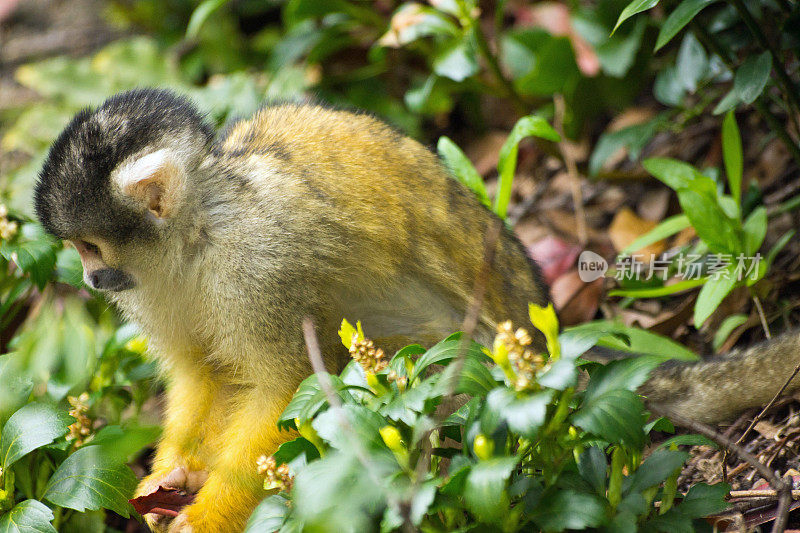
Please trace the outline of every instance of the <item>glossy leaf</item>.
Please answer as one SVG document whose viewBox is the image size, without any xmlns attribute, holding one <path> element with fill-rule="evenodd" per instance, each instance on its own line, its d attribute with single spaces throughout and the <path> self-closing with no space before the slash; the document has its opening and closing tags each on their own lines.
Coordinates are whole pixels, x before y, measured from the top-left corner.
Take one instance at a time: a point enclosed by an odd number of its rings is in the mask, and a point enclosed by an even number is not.
<svg viewBox="0 0 800 533">
<path fill-rule="evenodd" d="M 491 524 L 501 524 L 510 507 L 510 500 L 505 488 L 512 471 L 519 460 L 515 457 L 498 457 L 477 463 L 472 468 L 467 476 L 463 494 L 464 501 L 467 507 L 480 521 Z"/>
<path fill-rule="evenodd" d="M 280 530 L 291 510 L 289 499 L 280 494 L 275 494 L 264 499 L 256 508 L 251 515 L 245 527 L 245 533 L 257 533 L 269 531 L 271 532 Z"/>
<path fill-rule="evenodd" d="M 487 206 L 491 205 L 484 181 L 471 162 L 463 152 L 452 140 L 445 136 L 439 138 L 437 149 L 439 155 L 455 177 L 459 181 L 464 184 L 472 190 L 483 204 Z"/>
<path fill-rule="evenodd" d="M 66 410 L 46 403 L 36 402 L 26 405 L 14 413 L 3 427 L 0 436 L 0 466 L 5 470 L 16 461 L 28 453 L 51 442 L 55 439 L 67 433 L 68 426 L 76 420 L 67 414 Z"/>
<path fill-rule="evenodd" d="M 698 296 L 694 310 L 694 323 L 697 328 L 701 327 L 703 324 L 717 308 L 724 298 L 734 289 L 738 282 L 737 277 L 734 271 L 734 264 L 727 269 L 716 279 L 712 278 L 705 283 Z"/>
<path fill-rule="evenodd" d="M 37 500 L 29 499 L 19 503 L 6 513 L 0 515 L 0 530 L 4 533 L 57 533 L 51 522 L 54 518 L 53 512 L 44 504 Z"/>
<path fill-rule="evenodd" d="M 717 0 L 683 0 L 669 15 L 662 25 L 656 42 L 655 51 L 657 51 L 664 46 L 700 12 L 705 7 Z"/>
<path fill-rule="evenodd" d="M 761 95 L 768 80 L 772 65 L 769 52 L 764 52 L 758 55 L 748 56 L 736 71 L 734 82 L 734 88 L 740 100 L 745 103 L 750 104 Z"/>
<path fill-rule="evenodd" d="M 132 510 L 128 501 L 138 483 L 136 476 L 125 463 L 115 458 L 100 446 L 84 446 L 68 457 L 51 476 L 46 486 L 43 498 L 56 505 L 83 512 L 87 509 L 97 510 L 103 508 L 111 510 L 127 518 Z"/>
<path fill-rule="evenodd" d="M 741 137 L 734 113 L 730 110 L 724 118 L 722 128 L 722 142 L 723 158 L 727 177 L 732 196 L 737 204 L 741 204 L 741 189 L 743 169 L 743 159 Z"/>
<path fill-rule="evenodd" d="M 610 442 L 620 442 L 638 449 L 643 446 L 645 438 L 642 428 L 643 422 L 643 406 L 641 398 L 635 393 L 628 390 L 614 389 L 591 398 L 572 415 L 572 423 L 577 426 Z"/>
<path fill-rule="evenodd" d="M 632 0 L 623 10 L 619 16 L 617 21 L 613 29 L 612 34 L 616 31 L 623 22 L 633 16 L 639 13 L 650 9 L 657 5 L 659 0 Z"/>
<path fill-rule="evenodd" d="M 500 150 L 498 168 L 499 179 L 497 192 L 494 205 L 495 212 L 502 218 L 506 217 L 508 204 L 510 200 L 512 184 L 516 168 L 519 143 L 525 138 L 531 136 L 538 137 L 555 142 L 560 141 L 560 135 L 542 118 L 534 115 L 530 115 L 519 120 L 515 125 Z"/>
</svg>

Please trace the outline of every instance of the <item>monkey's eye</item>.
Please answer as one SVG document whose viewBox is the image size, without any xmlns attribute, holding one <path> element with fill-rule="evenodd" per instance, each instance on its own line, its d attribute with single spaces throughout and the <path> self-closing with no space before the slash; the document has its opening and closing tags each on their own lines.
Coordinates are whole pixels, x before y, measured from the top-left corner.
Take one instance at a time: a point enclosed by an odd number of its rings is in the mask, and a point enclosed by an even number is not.
<svg viewBox="0 0 800 533">
<path fill-rule="evenodd" d="M 100 250 L 98 246 L 94 244 L 84 241 L 80 241 L 80 245 L 87 251 L 91 253 L 96 255 L 101 256 Z"/>
</svg>

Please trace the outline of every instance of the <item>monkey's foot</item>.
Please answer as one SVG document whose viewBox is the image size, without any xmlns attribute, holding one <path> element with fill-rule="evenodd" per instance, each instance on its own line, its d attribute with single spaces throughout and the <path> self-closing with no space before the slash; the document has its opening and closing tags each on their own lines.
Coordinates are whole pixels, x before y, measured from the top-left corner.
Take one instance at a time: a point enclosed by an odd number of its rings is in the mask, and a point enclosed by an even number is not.
<svg viewBox="0 0 800 533">
<path fill-rule="evenodd" d="M 191 502 L 193 495 L 199 491 L 208 476 L 208 472 L 200 470 L 195 471 L 182 467 L 177 467 L 167 471 L 157 471 L 146 477 L 141 481 L 137 490 L 135 500 L 145 500 L 149 495 L 158 501 L 149 512 L 145 511 L 144 517 L 151 530 L 157 533 L 172 531 L 171 524 L 177 520 L 176 516 L 184 505 Z M 170 500 L 168 505 L 161 505 L 161 500 Z M 169 489 L 178 489 L 181 494 L 176 494 Z"/>
</svg>

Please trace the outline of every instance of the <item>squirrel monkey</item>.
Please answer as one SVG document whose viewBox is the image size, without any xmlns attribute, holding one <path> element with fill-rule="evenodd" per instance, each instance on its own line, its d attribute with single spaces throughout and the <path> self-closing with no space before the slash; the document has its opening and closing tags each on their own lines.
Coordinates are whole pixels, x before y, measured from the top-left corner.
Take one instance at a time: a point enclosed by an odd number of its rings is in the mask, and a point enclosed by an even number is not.
<svg viewBox="0 0 800 533">
<path fill-rule="evenodd" d="M 304 316 L 313 318 L 328 369 L 339 370 L 348 359 L 336 333 L 342 318 L 363 321 L 375 342 L 389 349 L 418 341 L 432 343 L 459 328 L 483 259 L 483 236 L 497 220 L 463 185 L 452 179 L 431 151 L 370 116 L 303 103 L 268 106 L 217 137 L 191 102 L 165 90 L 141 89 L 115 95 L 95 109 L 79 112 L 52 146 L 35 189 L 35 208 L 43 226 L 59 238 L 71 240 L 80 254 L 87 286 L 102 292 L 148 335 L 168 382 L 164 434 L 157 447 L 152 473 L 142 481 L 137 494 L 147 494 L 163 484 L 196 492 L 196 499 L 175 519 L 147 515 L 148 524 L 157 531 L 208 533 L 239 531 L 264 495 L 255 465 L 258 456 L 271 453 L 289 436 L 278 432 L 275 421 L 310 370 L 301 325 Z M 798 353 L 798 337 L 786 336 L 775 343 L 716 361 L 665 365 L 642 387 L 650 402 L 702 421 L 720 420 L 744 408 L 768 401 L 793 367 Z M 549 291 L 518 240 L 504 228 L 498 240 L 475 336 L 488 342 L 497 323 L 507 319 L 526 324 L 528 302 L 546 306 Z"/>
</svg>

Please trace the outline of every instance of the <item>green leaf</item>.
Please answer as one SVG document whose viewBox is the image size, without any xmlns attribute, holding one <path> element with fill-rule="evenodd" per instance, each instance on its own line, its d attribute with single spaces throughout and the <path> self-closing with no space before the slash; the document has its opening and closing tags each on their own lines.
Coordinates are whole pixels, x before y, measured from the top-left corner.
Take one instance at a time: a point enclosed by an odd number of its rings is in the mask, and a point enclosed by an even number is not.
<svg viewBox="0 0 800 533">
<path fill-rule="evenodd" d="M 438 153 L 456 179 L 471 189 L 478 197 L 481 202 L 488 207 L 491 203 L 483 179 L 463 152 L 452 140 L 445 136 L 441 136 L 437 144 L 437 149 Z"/>
<path fill-rule="evenodd" d="M 506 485 L 509 478 L 518 461 L 517 457 L 499 457 L 480 462 L 473 466 L 467 477 L 463 493 L 464 501 L 468 510 L 472 513 L 482 522 L 500 525 L 509 512 L 510 502 Z"/>
<path fill-rule="evenodd" d="M 132 509 L 128 501 L 137 485 L 138 481 L 135 475 L 125 463 L 121 462 L 101 446 L 86 446 L 76 451 L 65 460 L 52 475 L 45 489 L 43 498 L 56 505 L 83 512 L 87 509 L 97 510 L 103 508 L 111 510 L 127 518 Z"/>
<path fill-rule="evenodd" d="M 617 390 L 627 390 L 633 392 L 647 380 L 652 370 L 665 360 L 661 357 L 642 355 L 612 361 L 594 371 L 592 375 L 584 395 L 584 402 L 591 402 L 610 391 Z"/>
<path fill-rule="evenodd" d="M 385 419 L 375 411 L 359 405 L 346 404 L 339 408 L 332 408 L 320 414 L 313 420 L 312 425 L 320 437 L 330 444 L 333 448 L 344 450 L 350 449 L 355 445 L 373 447 L 383 447 L 382 441 L 379 430 L 387 424 Z"/>
<path fill-rule="evenodd" d="M 639 450 L 644 444 L 645 434 L 643 430 L 644 418 L 644 406 L 639 395 L 628 390 L 614 389 L 593 397 L 572 414 L 572 424 L 577 426 L 610 442 L 619 442 Z"/>
<path fill-rule="evenodd" d="M 690 455 L 686 452 L 660 449 L 654 452 L 649 456 L 629 478 L 629 484 L 626 488 L 626 493 L 635 493 L 660 484 L 685 463 Z"/>
<path fill-rule="evenodd" d="M 76 288 L 83 288 L 83 269 L 78 252 L 74 247 L 61 249 L 57 254 L 57 260 L 56 264 L 57 276 L 58 281 L 68 284 Z"/>
<path fill-rule="evenodd" d="M 218 9 L 230 0 L 205 0 L 193 11 L 187 26 L 186 33 L 186 38 L 191 39 L 196 38 L 201 28 L 208 18 Z"/>
<path fill-rule="evenodd" d="M 664 22 L 659 33 L 654 51 L 657 51 L 665 45 L 699 13 L 705 7 L 717 0 L 683 0 L 670 14 Z"/>
<path fill-rule="evenodd" d="M 612 31 L 612 35 L 625 20 L 639 13 L 652 8 L 657 5 L 659 0 L 632 0 L 623 10 L 619 16 L 617 21 Z"/>
<path fill-rule="evenodd" d="M 582 478 L 590 484 L 595 492 L 605 496 L 608 464 L 605 452 L 599 446 L 590 446 L 581 453 L 578 465 L 578 471 Z"/>
<path fill-rule="evenodd" d="M 500 422 L 505 422 L 511 431 L 528 438 L 535 438 L 545 420 L 548 406 L 553 396 L 553 391 L 547 391 L 531 394 L 519 394 L 507 387 L 498 387 L 487 395 L 485 412 L 482 418 L 482 426 L 485 434 L 491 433 L 496 429 Z"/>
<path fill-rule="evenodd" d="M 117 425 L 110 425 L 104 427 L 97 432 L 94 438 L 90 441 L 90 445 L 102 445 L 107 454 L 121 463 L 132 462 L 140 452 L 147 446 L 155 443 L 161 434 L 161 426 L 148 426 L 128 425 L 124 427 Z"/>
<path fill-rule="evenodd" d="M 496 195 L 494 208 L 496 213 L 502 218 L 506 217 L 508 204 L 510 200 L 513 180 L 516 167 L 519 143 L 525 138 L 531 136 L 538 137 L 555 142 L 560 141 L 560 136 L 544 119 L 535 115 L 530 115 L 519 120 L 515 125 L 500 150 L 498 168 L 498 190 Z"/>
<path fill-rule="evenodd" d="M 689 93 L 694 94 L 697 89 L 699 83 L 704 77 L 708 69 L 708 58 L 704 48 L 693 34 L 689 33 L 684 37 L 679 50 L 676 65 L 677 73 L 684 87 Z"/>
<path fill-rule="evenodd" d="M 660 102 L 666 106 L 673 107 L 681 106 L 686 94 L 686 90 L 682 81 L 678 73 L 676 65 L 670 65 L 658 71 L 653 88 L 653 96 Z"/>
<path fill-rule="evenodd" d="M 616 131 L 603 133 L 596 144 L 589 161 L 589 176 L 596 176 L 606 161 L 620 149 L 627 149 L 629 158 L 637 161 L 642 150 L 663 124 L 663 117 L 660 115 L 647 122 L 626 127 Z"/>
<path fill-rule="evenodd" d="M 20 234 L 14 242 L 4 241 L 0 245 L 0 254 L 9 261 L 13 261 L 25 272 L 30 274 L 32 279 L 40 289 L 51 279 L 56 262 L 55 247 L 57 243 L 53 237 L 46 233 L 42 227 L 37 224 L 30 223 L 21 225 Z"/>
<path fill-rule="evenodd" d="M 659 448 L 668 449 L 674 444 L 680 446 L 680 445 L 697 446 L 708 446 L 715 449 L 719 448 L 719 445 L 702 435 L 692 434 L 675 435 L 659 445 Z"/>
<path fill-rule="evenodd" d="M 700 328 L 703 324 L 717 308 L 724 298 L 734 289 L 738 282 L 737 277 L 734 271 L 735 265 L 731 265 L 730 267 L 721 272 L 718 278 L 711 278 L 705 283 L 698 296 L 694 309 L 694 323 L 696 328 Z"/>
<path fill-rule="evenodd" d="M 49 404 L 35 402 L 24 406 L 13 414 L 5 424 L 0 435 L 0 466 L 5 470 L 16 461 L 28 453 L 51 442 L 55 439 L 67 433 L 68 426 L 76 420 L 60 408 Z"/>
<path fill-rule="evenodd" d="M 719 483 L 712 485 L 708 485 L 704 483 L 699 483 L 692 486 L 677 508 L 678 511 L 691 518 L 699 518 L 724 511 L 730 507 L 730 504 L 724 500 L 731 488 L 727 483 Z"/>
<path fill-rule="evenodd" d="M 309 441 L 302 437 L 299 437 L 295 439 L 281 444 L 278 449 L 273 455 L 277 465 L 294 463 L 298 460 L 300 464 L 305 464 L 320 457 L 319 452 L 315 446 Z"/>
<path fill-rule="evenodd" d="M 698 356 L 684 346 L 666 337 L 640 328 L 630 327 L 614 321 L 598 320 L 575 326 L 569 329 L 574 334 L 583 334 L 596 331 L 604 334 L 597 343 L 599 345 L 628 352 L 658 356 L 664 359 L 677 359 L 691 361 L 698 360 Z M 619 338 L 627 339 L 627 343 Z"/>
<path fill-rule="evenodd" d="M 764 52 L 761 54 L 747 57 L 737 70 L 734 81 L 734 88 L 740 100 L 750 105 L 762 92 L 769 78 L 771 67 L 771 60 L 769 52 Z"/>
<path fill-rule="evenodd" d="M 471 396 L 483 396 L 496 387 L 498 383 L 487 366 L 475 358 L 466 358 L 461 369 L 458 378 L 459 380 L 455 388 L 455 393 L 460 394 L 468 394 Z M 457 368 L 455 364 L 450 364 L 442 371 L 438 380 L 438 390 L 443 394 L 452 379 L 455 379 L 455 372 Z"/>
<path fill-rule="evenodd" d="M 687 215 L 698 235 L 709 247 L 713 252 L 736 255 L 743 249 L 742 239 L 736 222 L 724 212 L 718 203 L 706 194 L 689 189 L 680 189 L 678 193 L 678 199 L 683 211 Z"/>
<path fill-rule="evenodd" d="M 744 252 L 746 256 L 753 256 L 760 248 L 765 238 L 767 230 L 767 212 L 765 206 L 759 206 L 748 216 L 743 225 L 744 241 Z"/>
<path fill-rule="evenodd" d="M 727 177 L 731 193 L 737 204 L 741 206 L 741 188 L 743 169 L 743 159 L 741 139 L 739 130 L 734 113 L 730 110 L 724 118 L 722 128 L 722 142 L 723 158 Z"/>
<path fill-rule="evenodd" d="M 712 179 L 704 175 L 692 166 L 684 162 L 678 160 L 667 158 L 652 158 L 644 160 L 642 164 L 646 170 L 669 187 L 676 191 L 683 188 L 692 189 L 700 192 L 704 192 L 712 196 L 716 196 L 716 185 Z"/>
<path fill-rule="evenodd" d="M 279 419 L 277 424 L 280 429 L 294 429 L 294 419 L 298 418 L 302 424 L 309 420 L 327 404 L 327 398 L 319 383 L 319 378 L 316 373 L 307 378 L 301 383 L 290 402 L 284 410 Z M 351 397 L 344 389 L 345 385 L 338 376 L 326 374 L 330 380 L 334 389 L 339 393 L 340 397 L 347 399 Z"/>
<path fill-rule="evenodd" d="M 654 228 L 645 234 L 637 238 L 620 252 L 619 258 L 624 257 L 651 244 L 667 238 L 691 226 L 689 219 L 686 215 L 680 214 L 665 219 Z"/>
<path fill-rule="evenodd" d="M 735 89 L 731 89 L 726 96 L 722 98 L 712 112 L 715 116 L 733 109 L 740 101 L 739 95 Z"/>
<path fill-rule="evenodd" d="M 597 527 L 606 520 L 606 505 L 603 499 L 595 495 L 576 491 L 572 489 L 549 490 L 531 513 L 531 518 L 538 526 L 537 530 L 548 531 L 581 530 Z"/>
<path fill-rule="evenodd" d="M 465 39 L 446 49 L 436 57 L 433 63 L 433 71 L 440 76 L 451 79 L 457 82 L 461 82 L 477 73 L 479 69 L 476 54 L 474 48 L 470 45 L 469 41 Z"/>
<path fill-rule="evenodd" d="M 479 361 L 489 361 L 489 359 L 484 353 L 480 345 L 471 340 L 466 340 L 462 343 L 462 333 L 456 333 L 441 341 L 432 347 L 417 359 L 410 381 L 412 382 L 422 375 L 432 364 L 445 364 L 458 357 L 463 348 L 463 356 L 466 358 L 473 358 Z"/>
<path fill-rule="evenodd" d="M 525 39 L 524 35 L 517 39 L 510 39 L 509 43 L 516 41 L 523 44 L 522 49 L 527 56 L 528 67 L 514 81 L 514 86 L 521 94 L 534 96 L 549 97 L 556 93 L 571 91 L 580 78 L 580 73 L 570 39 L 564 36 L 555 37 L 542 31 L 538 35 L 543 35 L 543 39 Z"/>
<path fill-rule="evenodd" d="M 733 331 L 735 329 L 747 321 L 747 315 L 741 314 L 735 314 L 725 318 L 718 328 L 714 335 L 713 343 L 713 347 L 715 351 L 719 350 L 722 345 L 728 338 Z"/>
<path fill-rule="evenodd" d="M 245 527 L 245 533 L 258 533 L 279 531 L 283 525 L 291 510 L 289 499 L 280 494 L 275 494 L 264 499 L 256 508 L 251 515 Z"/>
<path fill-rule="evenodd" d="M 57 533 L 51 522 L 54 518 L 53 511 L 38 500 L 28 499 L 18 504 L 5 514 L 0 515 L 0 530 L 4 533 Z"/>
<path fill-rule="evenodd" d="M 293 513 L 305 523 L 304 531 L 338 531 L 355 533 L 374 530 L 372 518 L 384 511 L 389 489 L 396 493 L 396 488 L 390 488 L 389 483 L 399 470 L 396 459 L 390 452 L 369 454 L 369 462 L 366 467 L 351 449 L 340 451 L 334 450 L 319 460 L 311 462 L 297 474 L 292 495 Z"/>
<path fill-rule="evenodd" d="M 677 293 L 693 289 L 704 284 L 707 278 L 694 279 L 686 280 L 658 287 L 650 288 L 649 287 L 638 289 L 625 289 L 623 290 L 617 289 L 609 291 L 609 296 L 618 296 L 634 298 L 654 298 L 671 295 Z"/>
<path fill-rule="evenodd" d="M 637 20 L 634 29 L 628 35 L 616 34 L 597 44 L 593 44 L 604 73 L 616 78 L 624 78 L 634 63 L 637 53 L 641 47 L 641 42 L 647 23 L 646 19 L 642 18 Z M 576 25 L 580 19 L 572 18 L 572 24 Z M 605 34 L 605 27 L 603 28 Z"/>
</svg>

